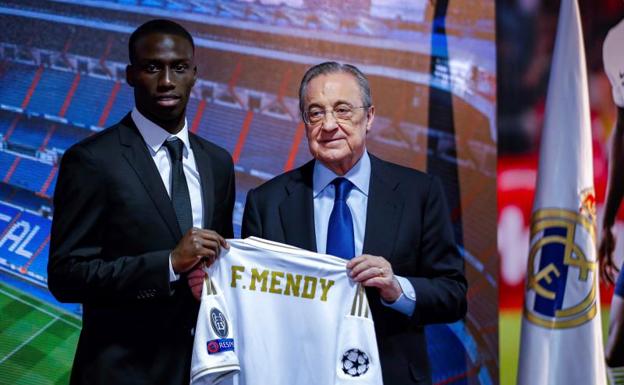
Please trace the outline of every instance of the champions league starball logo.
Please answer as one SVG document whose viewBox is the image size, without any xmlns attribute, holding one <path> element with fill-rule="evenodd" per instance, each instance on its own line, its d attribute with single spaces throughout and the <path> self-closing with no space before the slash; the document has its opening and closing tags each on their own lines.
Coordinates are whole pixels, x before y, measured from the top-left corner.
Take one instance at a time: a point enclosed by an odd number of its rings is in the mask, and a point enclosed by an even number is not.
<svg viewBox="0 0 624 385">
<path fill-rule="evenodd" d="M 549 328 L 562 329 L 574 327 L 585 323 L 593 319 L 597 312 L 597 269 L 595 245 L 595 227 L 596 217 L 594 193 L 592 188 L 581 193 L 581 204 L 577 212 L 561 209 L 541 209 L 534 213 L 532 220 L 530 249 L 527 276 L 527 290 L 524 310 L 526 319 L 537 325 Z"/>
</svg>

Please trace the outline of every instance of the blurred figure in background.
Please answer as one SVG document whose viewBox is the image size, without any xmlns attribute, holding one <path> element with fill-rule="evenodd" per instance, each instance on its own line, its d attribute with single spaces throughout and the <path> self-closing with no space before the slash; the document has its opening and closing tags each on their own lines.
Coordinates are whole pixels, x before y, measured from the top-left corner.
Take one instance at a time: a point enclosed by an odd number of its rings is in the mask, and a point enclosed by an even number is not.
<svg viewBox="0 0 624 385">
<path fill-rule="evenodd" d="M 609 172 L 601 239 L 599 247 L 599 257 L 601 278 L 612 285 L 616 274 L 617 278 L 611 304 L 608 336 L 605 347 L 605 356 L 611 384 L 624 384 L 624 274 L 618 274 L 620 270 L 615 264 L 613 257 L 613 252 L 615 248 L 615 237 L 613 231 L 613 227 L 618 210 L 624 194 L 624 49 L 624 20 L 609 31 L 603 46 L 603 58 L 605 71 L 611 83 L 613 100 L 617 107 L 617 119 L 612 139 L 611 150 L 609 162 Z"/>
</svg>

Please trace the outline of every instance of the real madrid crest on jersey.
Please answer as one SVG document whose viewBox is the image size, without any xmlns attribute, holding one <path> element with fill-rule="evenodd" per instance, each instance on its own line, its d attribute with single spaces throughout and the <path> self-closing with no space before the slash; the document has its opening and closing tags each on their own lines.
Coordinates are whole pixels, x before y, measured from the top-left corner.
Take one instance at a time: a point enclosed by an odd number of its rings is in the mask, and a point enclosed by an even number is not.
<svg viewBox="0 0 624 385">
<path fill-rule="evenodd" d="M 535 212 L 532 219 L 530 249 L 527 276 L 527 291 L 525 299 L 525 316 L 530 322 L 544 327 L 560 329 L 574 327 L 591 320 L 596 314 L 597 285 L 596 276 L 597 267 L 595 248 L 595 199 L 593 188 L 581 192 L 581 204 L 577 211 L 558 209 L 542 209 Z"/>
</svg>

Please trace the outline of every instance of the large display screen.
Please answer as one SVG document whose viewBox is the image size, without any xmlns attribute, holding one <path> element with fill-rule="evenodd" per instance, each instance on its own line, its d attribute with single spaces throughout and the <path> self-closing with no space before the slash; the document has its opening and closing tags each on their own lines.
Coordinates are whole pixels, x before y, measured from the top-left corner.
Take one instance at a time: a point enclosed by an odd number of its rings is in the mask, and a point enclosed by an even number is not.
<svg viewBox="0 0 624 385">
<path fill-rule="evenodd" d="M 439 176 L 443 181 L 458 244 L 465 259 L 469 305 L 466 320 L 452 324 L 427 326 L 427 337 L 434 384 L 498 384 L 498 353 L 496 212 L 496 66 L 494 0 L 352 0 L 344 1 L 314 0 L 53 0 L 4 0 L 0 5 L 0 258 L 0 382 L 20 384 L 67 384 L 81 323 L 81 305 L 57 303 L 47 290 L 46 267 L 54 207 L 52 203 L 59 162 L 66 148 L 120 120 L 133 106 L 133 93 L 125 82 L 128 36 L 141 23 L 152 18 L 168 18 L 183 24 L 194 36 L 199 74 L 187 111 L 189 130 L 229 150 L 235 162 L 237 193 L 234 217 L 235 233 L 239 235 L 246 192 L 274 176 L 298 166 L 311 159 L 298 109 L 297 90 L 304 71 L 312 65 L 329 60 L 355 64 L 369 77 L 377 116 L 367 140 L 367 150 L 381 158 Z"/>
</svg>

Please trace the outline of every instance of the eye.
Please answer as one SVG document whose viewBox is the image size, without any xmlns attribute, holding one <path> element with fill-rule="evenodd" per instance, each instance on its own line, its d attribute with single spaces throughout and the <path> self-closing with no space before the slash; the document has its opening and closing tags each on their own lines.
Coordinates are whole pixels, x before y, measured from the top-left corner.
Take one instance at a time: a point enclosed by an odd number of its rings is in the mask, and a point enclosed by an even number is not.
<svg viewBox="0 0 624 385">
<path fill-rule="evenodd" d="M 309 118 L 313 119 L 321 117 L 323 114 L 324 116 L 324 111 L 322 110 L 310 110 L 308 113 Z"/>
<path fill-rule="evenodd" d="M 152 63 L 148 63 L 150 64 L 145 65 L 144 70 L 149 73 L 153 73 L 157 72 L 160 68 L 156 64 Z"/>
<path fill-rule="evenodd" d="M 178 63 L 180 64 L 176 64 L 173 69 L 177 72 L 184 72 L 188 69 L 188 65 L 183 63 Z"/>
<path fill-rule="evenodd" d="M 335 112 L 342 115 L 347 114 L 351 112 L 351 108 L 348 106 L 342 105 L 335 108 Z"/>
</svg>

